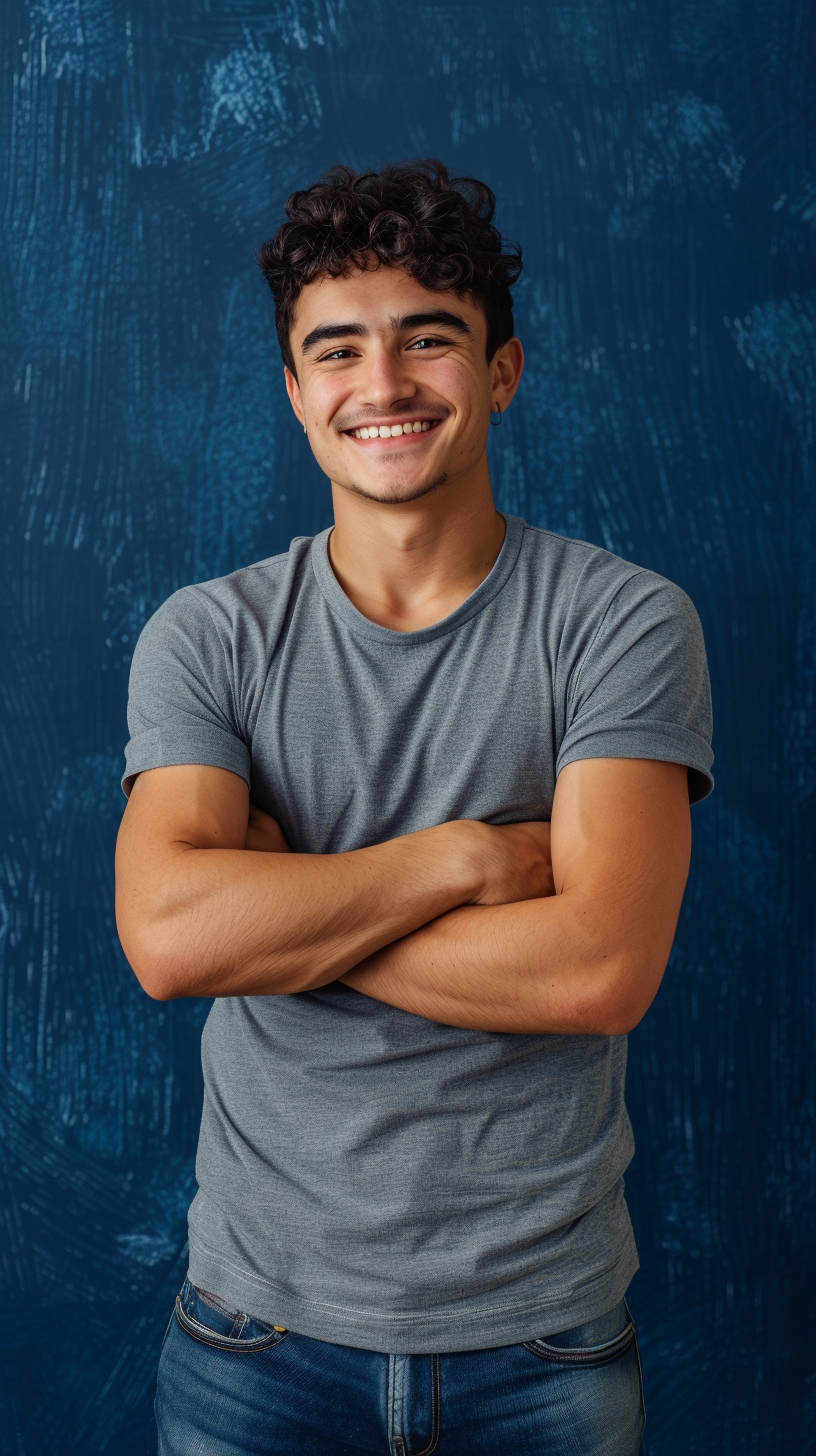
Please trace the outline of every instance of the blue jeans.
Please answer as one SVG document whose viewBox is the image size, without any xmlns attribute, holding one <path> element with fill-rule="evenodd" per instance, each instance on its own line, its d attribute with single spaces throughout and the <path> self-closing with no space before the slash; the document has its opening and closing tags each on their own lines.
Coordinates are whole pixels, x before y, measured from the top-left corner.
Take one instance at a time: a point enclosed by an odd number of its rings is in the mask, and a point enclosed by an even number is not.
<svg viewBox="0 0 816 1456">
<path fill-rule="evenodd" d="M 166 1335 L 160 1362 L 156 1403 L 160 1456 L 423 1456 L 601 1456 L 639 1456 L 644 1418 L 641 1374 L 635 1329 L 624 1300 L 605 1316 L 558 1335 L 521 1344 L 473 1352 L 432 1355 L 390 1355 L 337 1345 L 276 1329 L 225 1307 L 185 1281 Z"/>
</svg>

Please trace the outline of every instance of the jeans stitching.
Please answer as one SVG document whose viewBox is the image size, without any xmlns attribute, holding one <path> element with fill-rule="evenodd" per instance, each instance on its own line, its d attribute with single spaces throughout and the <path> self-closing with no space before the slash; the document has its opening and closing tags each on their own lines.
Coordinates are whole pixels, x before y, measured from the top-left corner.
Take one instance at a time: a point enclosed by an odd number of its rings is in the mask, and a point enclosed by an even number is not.
<svg viewBox="0 0 816 1456">
<path fill-rule="evenodd" d="M 167 1323 L 162 1340 L 162 1349 L 163 1349 L 173 1323 L 174 1312 L 171 1313 Z"/>
<path fill-rule="evenodd" d="M 441 1383 L 439 1371 L 439 1355 L 432 1355 L 432 1425 L 431 1442 L 422 1452 L 416 1453 L 416 1456 L 430 1456 L 438 1443 L 441 1421 Z"/>
<path fill-rule="evenodd" d="M 581 1365 L 582 1364 L 603 1363 L 624 1353 L 628 1349 L 635 1337 L 635 1327 L 631 1321 L 614 1339 L 597 1346 L 581 1348 L 571 1348 L 553 1346 L 542 1340 L 524 1342 L 524 1347 L 539 1357 L 552 1363 Z"/>
<path fill-rule="evenodd" d="M 401 1432 L 397 1431 L 397 1411 L 400 1404 L 397 1391 L 397 1382 L 400 1357 L 392 1353 L 388 1357 L 388 1390 L 387 1394 L 388 1412 L 388 1437 L 393 1456 L 405 1456 L 405 1444 Z"/>
<path fill-rule="evenodd" d="M 206 1306 L 226 1318 L 232 1318 L 233 1323 L 228 1335 L 223 1336 L 219 1338 L 238 1339 L 249 1320 L 247 1313 L 229 1311 L 220 1301 L 216 1303 L 214 1298 L 209 1297 L 209 1292 L 205 1291 L 188 1281 L 189 1286 Z M 192 1315 L 187 1317 L 193 1319 Z"/>
<path fill-rule="evenodd" d="M 180 1328 L 192 1338 L 212 1348 L 241 1353 L 251 1353 L 273 1347 L 283 1341 L 285 1334 L 274 1331 L 269 1334 L 248 1340 L 235 1339 L 228 1336 L 220 1336 L 197 1321 L 184 1310 L 179 1296 L 176 1296 L 176 1317 Z"/>
<path fill-rule="evenodd" d="M 645 1393 L 643 1379 L 642 1363 L 639 1348 L 639 1344 L 635 1333 L 635 1337 L 634 1341 L 637 1358 L 639 1376 L 642 1418 L 642 1429 L 645 1428 L 646 1420 Z"/>
</svg>

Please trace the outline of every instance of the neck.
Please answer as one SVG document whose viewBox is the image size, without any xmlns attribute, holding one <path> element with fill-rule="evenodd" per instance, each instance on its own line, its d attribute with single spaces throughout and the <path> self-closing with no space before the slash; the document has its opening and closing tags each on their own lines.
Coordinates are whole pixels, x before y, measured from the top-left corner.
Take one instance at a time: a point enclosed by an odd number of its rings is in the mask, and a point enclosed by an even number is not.
<svg viewBox="0 0 816 1456">
<path fill-rule="evenodd" d="M 443 620 L 471 595 L 495 564 L 505 533 L 504 519 L 496 512 L 486 465 L 476 478 L 456 479 L 416 501 L 388 505 L 358 495 L 333 483 L 335 526 L 329 541 L 330 562 L 341 587 L 358 610 L 372 621 L 396 631 L 414 631 Z"/>
</svg>

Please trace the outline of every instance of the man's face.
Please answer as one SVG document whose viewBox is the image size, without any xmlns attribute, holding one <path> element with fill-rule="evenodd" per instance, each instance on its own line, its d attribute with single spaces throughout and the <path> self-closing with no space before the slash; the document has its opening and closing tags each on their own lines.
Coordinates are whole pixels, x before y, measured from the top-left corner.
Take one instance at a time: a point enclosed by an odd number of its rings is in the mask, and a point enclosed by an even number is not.
<svg viewBox="0 0 816 1456">
<path fill-rule="evenodd" d="M 411 501 L 474 468 L 484 456 L 491 406 L 498 393 L 503 408 L 507 400 L 486 357 L 486 321 L 482 309 L 472 299 L 426 289 L 404 269 L 383 267 L 334 279 L 325 276 L 304 288 L 298 299 L 290 338 L 298 378 L 286 369 L 287 389 L 296 412 L 306 426 L 316 461 L 334 483 L 374 500 L 390 503 Z"/>
</svg>

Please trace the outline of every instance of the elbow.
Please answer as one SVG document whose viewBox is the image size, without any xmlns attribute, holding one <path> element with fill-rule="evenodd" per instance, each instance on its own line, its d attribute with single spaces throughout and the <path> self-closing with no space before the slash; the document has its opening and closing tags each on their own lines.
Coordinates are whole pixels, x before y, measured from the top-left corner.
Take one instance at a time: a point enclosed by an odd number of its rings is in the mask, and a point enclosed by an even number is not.
<svg viewBox="0 0 816 1456">
<path fill-rule="evenodd" d="M 186 998 L 222 996 L 237 994 L 272 994 L 297 992 L 336 977 L 327 975 L 316 982 L 314 976 L 304 977 L 302 970 L 292 968 L 284 958 L 266 954 L 261 958 L 246 957 L 238 968 L 225 951 L 212 944 L 202 946 L 169 920 L 164 922 L 160 919 L 136 924 L 121 917 L 118 926 L 120 941 L 126 957 L 141 987 L 152 1000 L 163 1002 Z"/>
<path fill-rule="evenodd" d="M 660 984 L 665 966 L 647 962 L 643 958 L 623 955 L 610 965 L 606 959 L 595 976 L 591 987 L 576 1006 L 577 1019 L 584 1034 L 616 1037 L 628 1035 L 637 1027 L 652 1004 Z"/>
<path fill-rule="evenodd" d="M 155 926 L 138 926 L 122 922 L 121 916 L 118 925 L 119 938 L 125 955 L 141 987 L 151 999 L 162 1002 L 173 1000 L 190 993 L 182 988 L 186 985 L 185 968 L 179 956 L 163 943 L 161 934 Z"/>
<path fill-rule="evenodd" d="M 178 999 L 184 994 L 179 983 L 175 980 L 150 966 L 139 965 L 132 967 L 141 987 L 152 1000 L 163 1002 Z"/>
<path fill-rule="evenodd" d="M 645 1008 L 643 1011 L 625 1005 L 607 1008 L 605 1012 L 596 1018 L 596 1023 L 593 1029 L 594 1034 L 612 1037 L 626 1036 L 636 1028 L 645 1013 Z"/>
<path fill-rule="evenodd" d="M 184 981 L 177 964 L 170 965 L 159 955 L 152 953 L 135 953 L 124 946 L 126 956 L 139 983 L 147 995 L 155 1001 L 164 1002 L 177 999 L 188 993 L 183 989 Z"/>
</svg>

